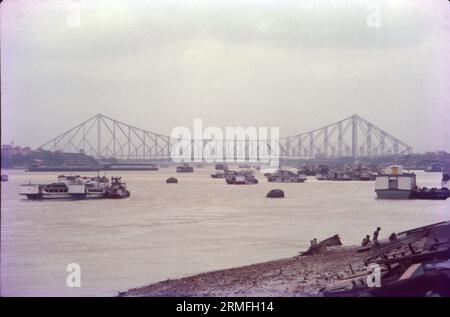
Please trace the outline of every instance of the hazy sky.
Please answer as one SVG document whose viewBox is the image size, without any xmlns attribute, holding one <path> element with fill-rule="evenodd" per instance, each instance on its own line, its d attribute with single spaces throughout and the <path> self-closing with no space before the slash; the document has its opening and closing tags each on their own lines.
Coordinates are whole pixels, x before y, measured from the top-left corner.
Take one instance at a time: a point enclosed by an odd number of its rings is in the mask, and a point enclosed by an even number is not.
<svg viewBox="0 0 450 317">
<path fill-rule="evenodd" d="M 450 150 L 450 34 L 449 1 L 437 1 L 356 1 L 134 1 L 4 1 L 1 5 L 1 54 L 2 142 L 36 147 L 99 112 L 145 129 L 169 135 L 175 126 L 192 126 L 194 118 L 202 118 L 205 126 L 279 126 L 282 137 L 310 130 L 357 113 L 412 146 L 416 152 L 441 149 Z"/>
</svg>

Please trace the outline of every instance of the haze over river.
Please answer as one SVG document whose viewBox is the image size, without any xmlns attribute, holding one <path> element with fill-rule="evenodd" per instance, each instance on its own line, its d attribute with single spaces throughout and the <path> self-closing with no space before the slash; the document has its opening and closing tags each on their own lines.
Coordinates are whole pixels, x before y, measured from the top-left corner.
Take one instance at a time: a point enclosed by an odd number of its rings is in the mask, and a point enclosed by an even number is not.
<svg viewBox="0 0 450 317">
<path fill-rule="evenodd" d="M 203 272 L 292 256 L 307 248 L 312 238 L 323 239 L 338 233 L 344 244 L 359 244 L 366 234 L 372 234 L 377 225 L 382 227 L 381 238 L 386 238 L 390 233 L 450 219 L 450 201 L 403 200 L 393 201 L 375 199 L 374 182 L 344 182 L 318 181 L 312 176 L 304 183 L 268 183 L 260 172 L 256 174 L 261 183 L 247 186 L 226 185 L 224 179 L 210 179 L 211 168 L 196 168 L 194 174 L 176 174 L 174 166 L 157 171 L 105 173 L 107 177 L 120 174 L 131 192 L 131 198 L 119 200 L 49 201 L 30 201 L 19 195 L 19 185 L 27 182 L 44 183 L 55 181 L 58 173 L 32 173 L 8 170 L 9 182 L 1 183 L 1 295 L 6 296 L 23 295 L 38 296 L 112 296 L 124 290 L 162 280 L 176 278 Z M 81 265 L 81 288 L 66 287 L 67 265 L 74 262 Z M 440 187 L 441 173 L 416 172 L 419 186 Z M 265 199 L 266 192 L 274 188 L 284 189 L 286 195 L 285 199 Z M 164 180 L 173 175 L 179 179 L 179 184 L 166 184 Z M 89 176 L 94 173 L 85 172 L 76 174 Z"/>
</svg>

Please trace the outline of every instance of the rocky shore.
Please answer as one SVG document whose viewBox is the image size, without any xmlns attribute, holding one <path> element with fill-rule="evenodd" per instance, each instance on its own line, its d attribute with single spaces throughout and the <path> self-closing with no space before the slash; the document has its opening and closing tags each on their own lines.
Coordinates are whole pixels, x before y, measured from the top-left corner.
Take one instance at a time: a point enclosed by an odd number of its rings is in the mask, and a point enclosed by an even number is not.
<svg viewBox="0 0 450 317">
<path fill-rule="evenodd" d="M 204 273 L 179 279 L 167 280 L 139 288 L 131 289 L 125 292 L 121 292 L 119 296 L 241 296 L 321 296 L 320 290 L 349 274 L 365 271 L 362 261 L 363 255 L 356 252 L 357 247 L 331 247 L 317 255 L 299 256 L 234 268 Z"/>
</svg>

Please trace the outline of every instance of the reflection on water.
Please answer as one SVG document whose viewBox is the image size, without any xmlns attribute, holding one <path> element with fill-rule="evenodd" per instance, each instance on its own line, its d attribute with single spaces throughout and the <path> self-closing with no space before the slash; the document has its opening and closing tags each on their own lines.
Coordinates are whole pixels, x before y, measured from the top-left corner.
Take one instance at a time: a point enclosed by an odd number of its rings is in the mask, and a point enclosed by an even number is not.
<svg viewBox="0 0 450 317">
<path fill-rule="evenodd" d="M 155 172 L 120 172 L 131 191 L 131 198 L 123 200 L 48 201 L 28 201 L 18 195 L 19 185 L 28 182 L 52 182 L 58 173 L 28 173 L 21 171 L 7 171 L 11 181 L 2 184 L 1 263 L 1 295 L 86 296 L 109 296 L 126 289 L 165 279 L 296 255 L 300 250 L 305 249 L 312 238 L 322 239 L 339 232 L 344 244 L 358 244 L 366 234 L 371 234 L 378 225 L 382 227 L 381 236 L 386 237 L 393 232 L 449 219 L 450 201 L 388 201 L 375 199 L 374 182 L 318 182 L 311 176 L 306 183 L 286 184 L 268 183 L 261 174 L 257 174 L 261 184 L 245 186 L 225 185 L 224 179 L 212 179 L 208 176 L 213 170 L 206 168 L 198 169 L 192 174 L 176 174 L 173 167 Z M 81 288 L 67 288 L 66 283 L 66 265 L 73 262 L 81 264 Z M 441 174 L 418 172 L 419 186 L 439 187 Z M 265 195 L 271 188 L 282 188 L 287 196 L 283 199 L 266 199 Z M 172 175 L 179 179 L 179 184 L 165 184 L 165 179 Z"/>
</svg>

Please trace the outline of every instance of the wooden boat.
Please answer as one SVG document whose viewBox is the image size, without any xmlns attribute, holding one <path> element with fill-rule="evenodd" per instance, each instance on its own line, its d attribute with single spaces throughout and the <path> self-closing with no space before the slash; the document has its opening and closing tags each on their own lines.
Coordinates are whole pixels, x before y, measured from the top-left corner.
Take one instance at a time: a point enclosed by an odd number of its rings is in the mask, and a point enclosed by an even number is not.
<svg viewBox="0 0 450 317">
<path fill-rule="evenodd" d="M 302 253 L 302 255 L 311 255 L 319 253 L 323 251 L 328 247 L 333 246 L 340 246 L 343 244 L 342 243 L 338 234 L 335 235 L 324 240 L 314 245 L 311 245 L 307 251 Z"/>
</svg>

